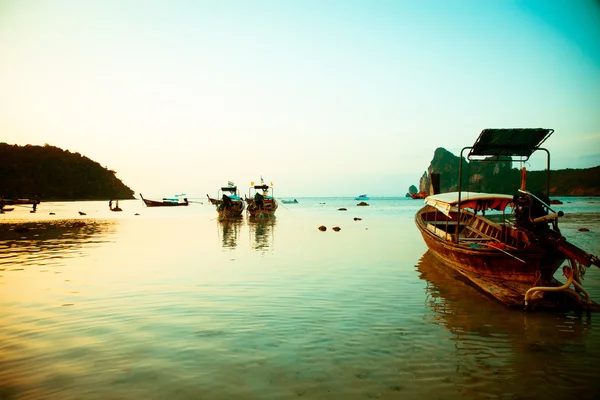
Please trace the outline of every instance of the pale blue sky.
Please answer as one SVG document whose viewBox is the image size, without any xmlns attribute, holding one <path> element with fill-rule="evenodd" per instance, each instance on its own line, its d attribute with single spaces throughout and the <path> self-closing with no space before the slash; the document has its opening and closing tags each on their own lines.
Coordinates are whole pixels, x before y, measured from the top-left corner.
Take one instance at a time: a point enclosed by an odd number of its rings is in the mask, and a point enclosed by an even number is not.
<svg viewBox="0 0 600 400">
<path fill-rule="evenodd" d="M 233 179 L 245 193 L 250 181 L 263 177 L 275 184 L 275 196 L 353 196 L 364 192 L 374 196 L 403 196 L 425 171 L 437 146 L 458 154 L 462 147 L 471 145 L 483 128 L 544 127 L 557 130 L 545 144 L 552 154 L 552 169 L 600 166 L 600 3 L 591 0 L 535 1 L 484 0 L 394 1 L 172 1 L 0 0 L 0 141 L 22 145 L 47 143 L 85 155 L 116 171 L 118 176 L 137 193 L 161 196 L 184 192 L 193 195 L 216 194 L 218 187 Z M 533 158 L 530 169 L 540 169 L 544 164 Z"/>
</svg>

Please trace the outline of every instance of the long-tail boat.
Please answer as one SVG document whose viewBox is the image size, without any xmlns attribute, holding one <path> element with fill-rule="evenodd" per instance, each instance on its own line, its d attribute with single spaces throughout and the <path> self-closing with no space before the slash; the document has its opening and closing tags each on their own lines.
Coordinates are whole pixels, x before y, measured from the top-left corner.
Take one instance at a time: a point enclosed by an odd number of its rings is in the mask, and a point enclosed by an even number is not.
<svg viewBox="0 0 600 400">
<path fill-rule="evenodd" d="M 163 207 L 184 206 L 188 206 L 189 202 L 187 198 L 183 198 L 181 201 L 179 198 L 165 198 L 161 201 L 155 200 L 151 200 L 144 198 L 140 192 L 140 196 L 144 203 L 148 207 Z"/>
<path fill-rule="evenodd" d="M 524 308 L 575 309 L 599 310 L 600 306 L 592 301 L 582 285 L 582 279 L 587 267 L 593 265 L 600 266 L 598 257 L 588 253 L 567 241 L 560 231 L 558 225 L 559 218 L 565 214 L 561 211 L 555 212 L 549 205 L 549 183 L 550 161 L 549 150 L 539 147 L 555 130 L 536 128 L 532 129 L 486 129 L 482 131 L 474 145 L 461 149 L 459 165 L 458 192 L 434 194 L 425 198 L 425 206 L 416 213 L 415 222 L 427 246 L 433 254 L 476 286 L 508 306 Z M 545 193 L 534 194 L 526 190 L 526 169 L 521 169 L 521 188 L 513 195 L 461 191 L 463 152 L 468 149 L 467 159 L 483 161 L 527 161 L 535 151 L 541 150 L 547 153 L 547 179 Z M 564 261 L 568 261 L 562 270 L 567 282 L 561 283 L 555 277 L 555 273 Z"/>
<path fill-rule="evenodd" d="M 269 186 L 265 184 L 261 177 L 261 184 L 257 185 L 251 184 L 249 191 L 249 197 L 244 198 L 247 203 L 247 213 L 251 216 L 256 216 L 260 217 L 273 215 L 276 211 L 278 207 L 278 203 L 272 194 L 272 184 Z M 271 190 L 271 193 L 268 191 Z"/>
<path fill-rule="evenodd" d="M 240 198 L 238 188 L 233 182 L 229 181 L 228 186 L 220 188 L 218 193 L 217 198 L 211 198 L 207 193 L 207 197 L 210 203 L 216 206 L 219 220 L 233 219 L 241 216 L 245 207 L 244 201 Z"/>
</svg>

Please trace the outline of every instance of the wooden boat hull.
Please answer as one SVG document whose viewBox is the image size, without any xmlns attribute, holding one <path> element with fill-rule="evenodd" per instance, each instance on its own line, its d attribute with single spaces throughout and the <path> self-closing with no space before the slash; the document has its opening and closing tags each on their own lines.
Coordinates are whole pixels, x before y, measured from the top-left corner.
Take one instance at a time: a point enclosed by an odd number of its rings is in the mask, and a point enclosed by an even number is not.
<svg viewBox="0 0 600 400">
<path fill-rule="evenodd" d="M 474 145 L 462 148 L 459 158 L 458 186 L 455 192 L 439 193 L 439 173 L 431 174 L 434 194 L 425 198 L 425 206 L 415 215 L 415 222 L 423 238 L 433 255 L 478 287 L 510 306 L 519 305 L 529 308 L 536 307 L 539 302 L 551 301 L 560 308 L 572 302 L 556 298 L 570 298 L 579 304 L 579 309 L 596 310 L 597 306 L 583 287 L 581 280 L 585 267 L 592 265 L 600 266 L 600 257 L 588 253 L 567 241 L 558 228 L 558 220 L 565 214 L 561 211 L 555 211 L 548 205 L 550 190 L 550 153 L 540 146 L 555 130 L 542 128 L 520 128 L 516 129 L 483 129 Z M 547 155 L 547 175 L 545 192 L 535 194 L 526 190 L 526 168 L 521 168 L 521 185 L 516 194 L 461 191 L 463 181 L 463 152 L 469 150 L 466 160 L 482 162 L 527 161 L 535 151 L 544 150 Z M 566 281 L 561 285 L 554 277 L 556 270 L 566 259 L 569 263 L 562 268 Z M 502 212 L 502 220 L 498 223 L 494 222 L 493 212 Z M 511 209 L 512 220 L 505 219 L 507 207 Z M 485 216 L 486 211 L 490 211 L 490 216 Z"/>
<path fill-rule="evenodd" d="M 251 216 L 267 216 L 275 214 L 278 207 L 277 201 L 273 198 L 264 198 L 261 204 L 257 202 L 253 199 L 246 199 L 248 204 L 247 209 L 247 213 Z"/>
<path fill-rule="evenodd" d="M 427 246 L 433 255 L 481 289 L 509 306 L 524 306 L 525 293 L 533 286 L 560 286 L 559 282 L 554 279 L 554 274 L 566 257 L 561 252 L 544 250 L 533 245 L 523 249 L 507 248 L 503 251 L 495 247 L 489 247 L 486 241 L 481 240 L 470 242 L 456 243 L 450 236 L 446 239 L 442 239 L 427 227 L 425 214 L 432 212 L 431 207 L 426 206 L 416 214 L 415 222 Z"/>
<path fill-rule="evenodd" d="M 245 205 L 242 199 L 238 200 L 232 199 L 226 204 L 221 200 L 216 199 L 208 197 L 211 204 L 215 205 L 218 215 L 219 220 L 223 220 L 240 218 L 244 210 Z"/>
<path fill-rule="evenodd" d="M 229 182 L 228 185 L 220 188 L 217 198 L 211 198 L 207 193 L 207 198 L 211 204 L 215 205 L 218 215 L 218 219 L 221 221 L 240 218 L 245 208 L 245 203 L 240 197 L 237 187 L 233 182 Z"/>
<path fill-rule="evenodd" d="M 143 201 L 147 207 L 165 207 L 184 206 L 188 206 L 188 204 L 184 203 L 179 203 L 163 202 L 150 200 L 144 199 Z"/>
<path fill-rule="evenodd" d="M 141 196 L 142 199 L 144 203 L 147 207 L 165 207 L 184 206 L 188 206 L 189 202 L 172 202 L 158 201 L 146 199 Z"/>
</svg>

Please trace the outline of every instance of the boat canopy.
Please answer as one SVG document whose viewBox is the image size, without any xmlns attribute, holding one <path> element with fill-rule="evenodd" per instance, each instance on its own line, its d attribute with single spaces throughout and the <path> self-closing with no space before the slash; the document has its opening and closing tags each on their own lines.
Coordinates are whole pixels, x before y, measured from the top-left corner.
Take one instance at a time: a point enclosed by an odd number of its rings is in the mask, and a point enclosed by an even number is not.
<svg viewBox="0 0 600 400">
<path fill-rule="evenodd" d="M 510 157 L 514 156 L 519 157 L 524 161 L 528 160 L 532 153 L 539 149 L 541 145 L 554 131 L 553 129 L 539 128 L 518 128 L 514 129 L 484 129 L 481 133 L 467 156 L 470 160 L 470 156 L 494 156 L 498 157 L 505 156 Z"/>
<path fill-rule="evenodd" d="M 261 185 L 256 185 L 255 184 L 254 189 L 260 189 L 264 191 L 267 191 L 269 188 L 269 186 L 265 184 Z"/>
<path fill-rule="evenodd" d="M 235 192 L 237 191 L 237 187 L 235 186 L 230 186 L 226 187 L 222 187 L 221 190 L 224 192 Z"/>
<path fill-rule="evenodd" d="M 507 206 L 513 202 L 513 196 L 502 194 L 495 194 L 472 192 L 461 192 L 460 209 L 470 209 L 474 211 L 483 211 L 489 209 L 499 211 L 504 211 Z M 458 203 L 458 192 L 450 192 L 429 196 L 424 200 L 425 204 L 434 207 L 449 217 L 451 212 L 456 212 Z"/>
</svg>

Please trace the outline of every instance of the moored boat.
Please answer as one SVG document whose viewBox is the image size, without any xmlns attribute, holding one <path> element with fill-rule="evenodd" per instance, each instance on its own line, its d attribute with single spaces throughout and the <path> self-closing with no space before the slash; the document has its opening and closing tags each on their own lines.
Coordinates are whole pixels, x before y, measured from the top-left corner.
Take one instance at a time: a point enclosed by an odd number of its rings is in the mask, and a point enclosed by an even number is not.
<svg viewBox="0 0 600 400">
<path fill-rule="evenodd" d="M 273 215 L 276 211 L 278 207 L 278 203 L 272 194 L 272 182 L 270 186 L 266 185 L 261 177 L 261 185 L 254 185 L 253 181 L 249 190 L 249 197 L 244 198 L 247 203 L 247 213 L 251 216 L 256 216 L 260 217 Z M 268 191 L 271 190 L 271 193 Z"/>
<path fill-rule="evenodd" d="M 360 200 L 362 201 L 371 199 L 366 195 L 368 194 L 362 194 L 354 198 L 354 200 Z"/>
<path fill-rule="evenodd" d="M 552 133 L 553 129 L 487 129 L 482 132 L 473 146 L 463 148 L 461 152 L 457 192 L 438 194 L 426 197 L 424 206 L 416 213 L 415 222 L 427 246 L 434 255 L 475 285 L 508 306 L 514 307 L 563 309 L 568 308 L 583 308 L 594 311 L 600 307 L 592 301 L 582 285 L 581 280 L 586 268 L 593 264 L 600 267 L 598 258 L 567 242 L 558 229 L 558 219 L 565 214 L 551 209 L 548 203 L 549 181 L 545 194 L 534 194 L 526 191 L 526 170 L 522 170 L 521 189 L 514 195 L 461 191 L 463 151 L 470 149 L 467 159 L 485 161 L 508 157 L 526 161 L 533 152 L 544 149 L 548 155 L 547 171 L 550 171 L 548 150 L 539 147 Z M 567 282 L 562 283 L 555 279 L 554 274 L 565 260 L 569 263 L 562 268 Z"/>
<path fill-rule="evenodd" d="M 427 197 L 428 195 L 429 194 L 425 191 L 420 191 L 422 192 L 415 193 L 411 193 L 410 196 L 413 199 L 423 199 Z"/>
<path fill-rule="evenodd" d="M 282 201 L 281 199 L 282 203 L 287 204 L 294 204 L 298 203 L 297 199 L 283 199 Z"/>
<path fill-rule="evenodd" d="M 144 198 L 140 192 L 140 197 L 144 203 L 148 207 L 163 207 L 184 206 L 188 206 L 189 202 L 187 198 L 180 199 L 179 197 L 171 198 L 164 198 L 160 201 L 156 200 L 152 200 Z"/>
<path fill-rule="evenodd" d="M 215 205 L 218 213 L 219 220 L 225 220 L 240 217 L 245 207 L 244 201 L 240 198 L 237 186 L 233 182 L 229 181 L 228 186 L 219 188 L 217 198 L 211 198 L 207 193 L 207 198 L 211 204 Z"/>
</svg>

